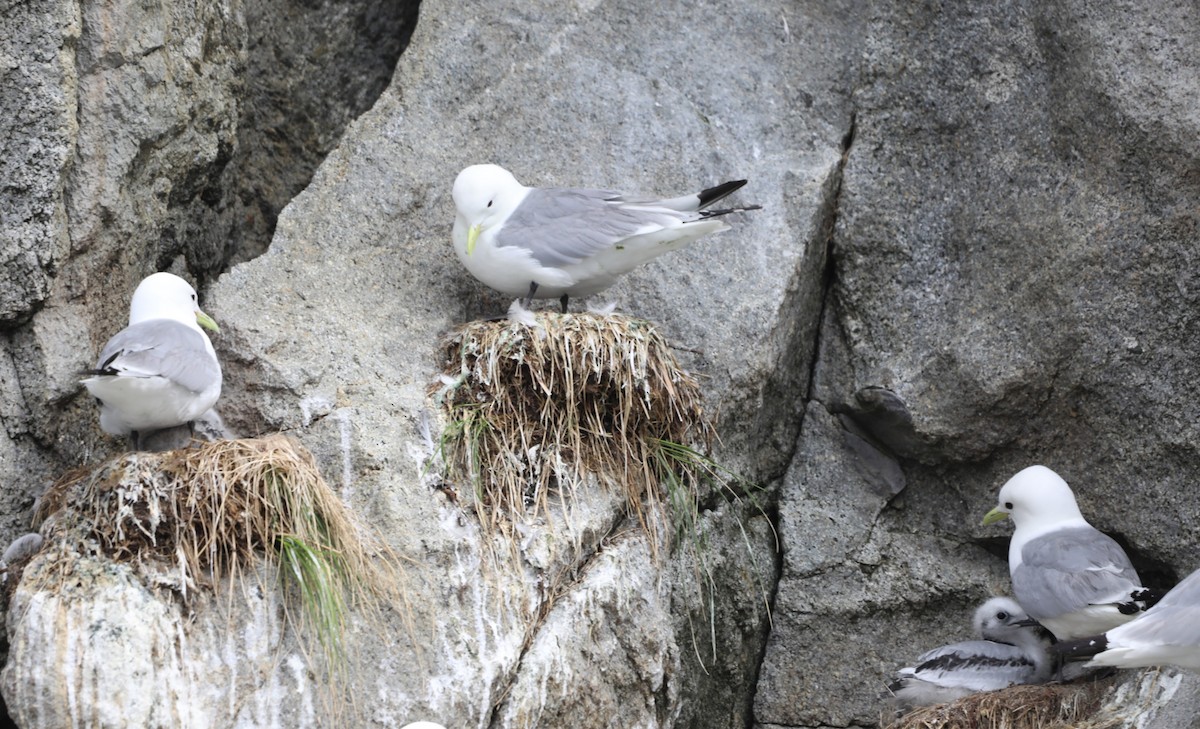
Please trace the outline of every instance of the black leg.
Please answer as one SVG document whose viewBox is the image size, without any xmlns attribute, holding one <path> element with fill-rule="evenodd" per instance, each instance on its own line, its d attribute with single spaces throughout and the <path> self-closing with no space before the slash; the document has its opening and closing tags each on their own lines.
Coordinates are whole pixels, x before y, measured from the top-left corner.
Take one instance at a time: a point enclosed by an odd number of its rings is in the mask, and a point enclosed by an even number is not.
<svg viewBox="0 0 1200 729">
<path fill-rule="evenodd" d="M 568 312 L 568 294 L 563 294 L 560 299 L 561 310 L 564 315 Z"/>
<path fill-rule="evenodd" d="M 137 451 L 141 451 L 141 446 L 139 433 L 136 431 L 131 431 L 129 436 L 132 448 L 132 450 Z"/>
<path fill-rule="evenodd" d="M 522 307 L 529 310 L 535 293 L 538 287 L 537 281 L 531 281 L 528 293 L 524 300 L 522 302 Z"/>
</svg>

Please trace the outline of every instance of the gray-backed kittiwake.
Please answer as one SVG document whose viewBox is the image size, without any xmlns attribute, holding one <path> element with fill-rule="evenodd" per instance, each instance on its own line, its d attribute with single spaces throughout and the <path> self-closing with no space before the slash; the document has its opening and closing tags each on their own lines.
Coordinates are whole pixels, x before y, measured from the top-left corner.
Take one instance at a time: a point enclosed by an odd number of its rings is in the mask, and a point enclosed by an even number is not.
<svg viewBox="0 0 1200 729">
<path fill-rule="evenodd" d="M 565 313 L 569 297 L 588 296 L 610 287 L 618 278 L 655 257 L 681 248 L 695 239 L 730 228 L 719 216 L 762 207 L 755 205 L 717 209 L 705 209 L 747 184 L 745 180 L 732 181 L 692 194 L 666 199 L 632 196 L 609 190 L 534 188 L 523 186 L 510 172 L 492 163 L 466 167 L 456 178 L 452 194 L 457 212 L 451 236 L 457 255 L 469 272 L 484 284 L 508 295 L 522 297 L 526 308 L 533 298 L 559 298 Z"/>
<path fill-rule="evenodd" d="M 82 382 L 100 404 L 100 426 L 110 434 L 131 436 L 135 448 L 141 448 L 141 435 L 190 423 L 212 408 L 220 396 L 222 385 L 221 369 L 211 343 L 201 326 L 218 332 L 215 322 L 199 308 L 195 291 L 186 281 L 169 273 L 155 273 L 142 281 L 134 292 L 130 307 L 129 325 L 111 338 L 101 351 L 96 366 Z"/>
<path fill-rule="evenodd" d="M 1062 640 L 1098 634 L 1131 620 L 1161 593 L 1144 588 L 1126 553 L 1115 540 L 1094 528 L 1082 517 L 1073 492 L 1064 480 L 1049 468 L 1036 464 L 1016 474 L 999 490 L 998 505 L 983 518 L 985 526 L 1010 516 L 1015 526 L 1009 549 L 1009 564 L 1014 595 L 1026 612 Z"/>
</svg>

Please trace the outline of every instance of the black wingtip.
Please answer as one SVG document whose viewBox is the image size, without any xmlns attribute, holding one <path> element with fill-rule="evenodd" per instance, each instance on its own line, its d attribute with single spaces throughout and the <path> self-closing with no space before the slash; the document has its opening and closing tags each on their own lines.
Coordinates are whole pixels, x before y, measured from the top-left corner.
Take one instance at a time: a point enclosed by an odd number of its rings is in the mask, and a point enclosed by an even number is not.
<svg viewBox="0 0 1200 729">
<path fill-rule="evenodd" d="M 1135 615 L 1152 607 L 1164 597 L 1168 590 L 1153 588 L 1140 588 L 1130 593 L 1130 599 L 1115 604 L 1119 611 L 1125 615 Z"/>
<path fill-rule="evenodd" d="M 716 217 L 733 213 L 757 210 L 762 210 L 762 205 L 747 205 L 731 208 L 711 210 L 703 210 L 699 213 L 702 218 Z"/>
<path fill-rule="evenodd" d="M 748 180 L 739 180 L 729 181 L 721 184 L 701 191 L 698 195 L 700 202 L 699 208 L 706 207 L 726 197 L 747 184 Z"/>
<path fill-rule="evenodd" d="M 1108 649 L 1108 642 L 1105 634 L 1084 638 L 1057 642 L 1050 646 L 1049 650 L 1067 661 L 1078 661 L 1090 659 L 1097 654 Z"/>
<path fill-rule="evenodd" d="M 81 376 L 115 376 L 120 374 L 115 368 L 98 368 L 96 369 L 86 369 L 80 370 L 76 373 Z"/>
<path fill-rule="evenodd" d="M 1144 588 L 1135 591 L 1131 594 L 1131 598 L 1135 601 L 1145 605 L 1144 609 L 1148 609 L 1158 603 L 1170 590 L 1159 588 Z"/>
<path fill-rule="evenodd" d="M 118 375 L 119 373 L 115 368 L 111 367 L 112 364 L 122 352 L 119 351 L 114 353 L 94 369 L 84 369 L 79 372 L 80 375 L 95 376 L 107 376 Z"/>
</svg>

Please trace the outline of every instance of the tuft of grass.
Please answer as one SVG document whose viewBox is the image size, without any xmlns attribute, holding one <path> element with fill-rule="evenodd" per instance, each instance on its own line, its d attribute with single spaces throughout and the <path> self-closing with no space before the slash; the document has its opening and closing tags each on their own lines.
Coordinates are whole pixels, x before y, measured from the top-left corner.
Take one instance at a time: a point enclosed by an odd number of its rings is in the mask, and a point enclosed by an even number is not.
<svg viewBox="0 0 1200 729">
<path fill-rule="evenodd" d="M 511 515 L 529 514 L 548 517 L 549 496 L 569 494 L 588 474 L 623 492 L 628 511 L 659 546 L 648 515 L 668 510 L 685 521 L 676 524 L 676 535 L 693 526 L 701 470 L 674 467 L 664 442 L 707 449 L 714 434 L 701 406 L 701 393 L 696 380 L 679 366 L 666 342 L 649 322 L 622 316 L 582 314 L 539 315 L 537 328 L 509 322 L 475 321 L 461 327 L 449 336 L 444 349 L 445 374 L 430 390 L 448 422 L 438 446 L 451 478 L 470 480 L 481 522 L 488 530 L 508 530 Z"/>
<path fill-rule="evenodd" d="M 703 606 L 708 616 L 708 640 L 711 662 L 719 659 L 715 620 L 716 579 L 707 558 L 708 552 L 706 536 L 702 529 L 699 514 L 699 491 L 688 484 L 703 482 L 715 485 L 724 497 L 735 503 L 741 503 L 744 499 L 763 516 L 767 516 L 763 506 L 758 503 L 756 493 L 761 487 L 748 481 L 690 446 L 665 440 L 655 440 L 650 443 L 656 471 L 667 492 L 675 544 L 689 544 L 695 560 L 695 581 L 702 597 L 707 593 Z M 759 576 L 764 573 L 743 523 L 738 519 L 737 524 L 753 568 L 759 594 L 768 622 L 773 623 L 770 591 Z M 695 626 L 691 625 L 696 656 L 702 668 L 707 669 L 705 659 L 700 653 Z M 774 530 L 771 520 L 767 517 L 766 522 Z M 778 534 L 774 546 L 779 549 Z"/>
<path fill-rule="evenodd" d="M 380 603 L 403 600 L 398 559 L 386 546 L 360 529 L 339 497 L 325 482 L 311 453 L 285 435 L 271 435 L 263 438 L 219 441 L 177 451 L 123 454 L 93 469 L 73 470 L 57 482 L 40 501 L 34 517 L 37 525 L 53 517 L 45 530 L 62 539 L 76 539 L 81 545 L 94 544 L 110 559 L 157 566 L 178 574 L 174 584 L 185 601 L 196 587 L 211 589 L 223 578 L 237 578 L 263 557 L 277 562 L 282 580 L 299 595 L 301 619 L 288 615 L 302 637 L 315 637 L 333 672 L 341 664 L 347 605 L 366 607 L 370 619 Z"/>
<path fill-rule="evenodd" d="M 331 665 L 339 665 L 344 657 L 341 639 L 343 634 L 346 602 L 341 583 L 343 578 L 341 562 L 336 555 L 317 548 L 292 535 L 280 535 L 277 544 L 281 578 L 298 591 L 303 609 L 309 624 L 315 628 L 315 633 L 327 657 L 331 658 Z"/>
</svg>

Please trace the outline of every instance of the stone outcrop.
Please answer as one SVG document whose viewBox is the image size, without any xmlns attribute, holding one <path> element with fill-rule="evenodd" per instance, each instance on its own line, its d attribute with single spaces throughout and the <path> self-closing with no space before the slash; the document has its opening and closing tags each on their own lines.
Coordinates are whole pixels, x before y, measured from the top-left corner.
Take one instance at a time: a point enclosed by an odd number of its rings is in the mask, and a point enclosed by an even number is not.
<svg viewBox="0 0 1200 729">
<path fill-rule="evenodd" d="M 384 76 L 404 27 L 368 37 L 365 62 L 342 36 L 329 36 L 338 69 L 364 64 L 363 86 L 337 94 L 353 75 L 330 75 L 321 56 L 277 64 L 339 14 L 323 5 L 281 41 L 289 16 L 240 3 L 118 13 L 113 6 L 15 4 L 0 13 L 7 45 L 0 55 L 5 94 L 0 287 L 0 479 L 0 534 L 22 534 L 33 495 L 60 470 L 116 448 L 100 435 L 75 376 L 122 319 L 132 285 L 151 269 L 171 265 L 204 278 L 205 307 L 224 327 L 216 344 L 227 376 L 220 412 L 239 434 L 291 430 L 314 452 L 343 498 L 409 560 L 410 604 L 389 617 L 389 639 L 355 638 L 364 668 L 349 683 L 371 726 L 434 717 L 449 726 L 688 726 L 877 726 L 889 672 L 924 649 L 963 637 L 972 605 L 1007 586 L 1006 528 L 978 525 L 1007 476 L 1036 461 L 1055 468 L 1076 488 L 1085 515 L 1126 544 L 1147 583 L 1164 585 L 1200 566 L 1196 393 L 1198 158 L 1196 55 L 1200 18 L 1189 2 L 1159 4 L 1153 13 L 1082 3 L 924 6 L 838 2 L 504 4 L 485 8 L 426 0 L 412 42 L 377 102 L 364 90 Z M 470 279 L 449 250 L 450 184 L 461 167 L 484 160 L 508 166 L 525 184 L 601 186 L 667 192 L 748 176 L 738 201 L 764 204 L 726 233 L 655 261 L 600 297 L 659 325 L 703 383 L 720 438 L 715 458 L 765 488 L 733 498 L 717 488 L 702 500 L 703 566 L 684 553 L 658 561 L 614 499 L 592 490 L 562 516 L 565 539 L 532 522 L 516 557 L 499 558 L 465 509 L 434 488 L 429 475 L 440 427 L 427 398 L 441 335 L 465 320 L 501 314 L 509 302 Z M 1159 727 L 1178 726 L 1200 694 L 1190 678 L 1150 684 L 1131 674 L 1116 703 L 1154 702 Z M 273 81 L 268 71 L 286 65 L 308 80 Z M 284 683 L 285 665 L 249 692 Z M 305 190 L 305 173 L 329 149 Z"/>
<path fill-rule="evenodd" d="M 0 416 L 0 479 L 11 486 L 0 495 L 0 534 L 14 536 L 25 531 L 33 499 L 60 471 L 122 447 L 96 429 L 94 405 L 81 395 L 78 371 L 91 366 L 102 344 L 125 324 L 131 291 L 146 274 L 166 268 L 204 284 L 230 262 L 264 248 L 277 212 L 302 185 L 351 117 L 366 109 L 382 89 L 415 21 L 416 4 L 378 3 L 177 3 L 84 2 L 15 2 L 0 8 L 0 262 Z"/>
<path fill-rule="evenodd" d="M 755 703 L 757 720 L 768 726 L 873 725 L 888 671 L 927 648 L 964 637 L 972 603 L 990 590 L 1007 590 L 1007 528 L 979 524 L 1006 478 L 1033 462 L 1052 466 L 1075 488 L 1085 515 L 1126 544 L 1146 584 L 1166 586 L 1200 565 L 1195 427 L 1197 284 L 1193 265 L 1197 226 L 1198 88 L 1182 81 L 1197 65 L 1187 46 L 1200 36 L 1200 15 L 1181 4 L 1152 14 L 1116 7 L 1097 15 L 1086 3 L 1049 6 L 964 4 L 938 7 L 878 6 L 865 27 L 864 67 L 854 95 L 855 135 L 844 171 L 832 256 L 834 268 L 813 393 L 801 446 L 780 494 L 784 545 L 821 544 L 817 551 L 786 549 L 771 638 Z M 833 657 L 831 674 L 813 681 L 812 666 Z"/>
</svg>

